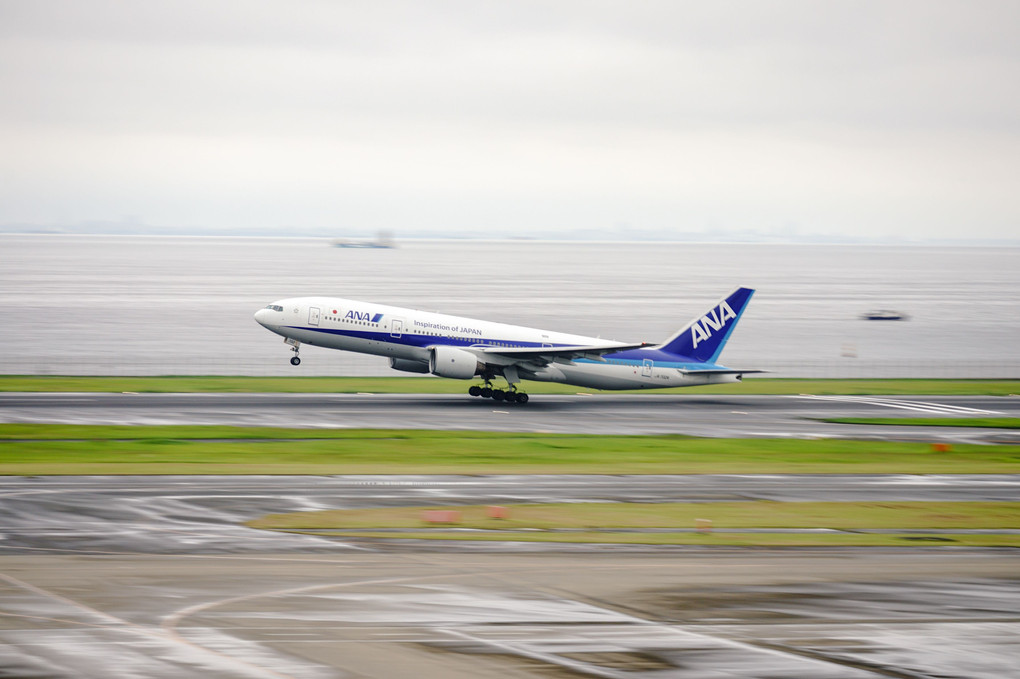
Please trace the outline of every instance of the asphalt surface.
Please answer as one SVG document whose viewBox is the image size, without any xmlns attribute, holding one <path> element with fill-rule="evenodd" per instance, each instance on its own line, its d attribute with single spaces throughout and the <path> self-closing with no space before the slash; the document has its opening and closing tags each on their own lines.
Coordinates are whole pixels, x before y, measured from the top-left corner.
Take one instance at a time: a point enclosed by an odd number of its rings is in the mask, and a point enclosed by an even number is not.
<svg viewBox="0 0 1020 679">
<path fill-rule="evenodd" d="M 1020 442 L 1020 434 L 1000 429 L 835 424 L 818 421 L 828 417 L 936 417 L 945 418 L 1000 416 L 1020 417 L 1020 397 L 955 396 L 877 397 L 866 396 L 654 395 L 535 395 L 528 404 L 511 406 L 465 395 L 209 394 L 1 393 L 0 398 L 0 422 L 34 422 L 116 424 L 218 424 L 252 426 L 437 429 L 616 434 L 646 434 L 673 433 L 707 437 L 820 437 L 961 442 Z"/>
<path fill-rule="evenodd" d="M 865 502 L 928 501 L 1014 501 L 1020 497 L 1019 475 L 696 475 L 692 476 L 510 475 L 506 476 L 212 476 L 0 477 L 0 554 L 33 553 L 41 549 L 58 552 L 178 554 L 217 553 L 328 552 L 366 549 L 365 545 L 316 537 L 257 531 L 244 527 L 242 522 L 265 514 L 325 509 L 437 505 L 578 502 L 859 501 Z M 563 548 L 547 543 L 446 543 L 443 550 L 549 551 Z M 598 551 L 605 547 L 575 546 L 574 551 Z"/>
<path fill-rule="evenodd" d="M 0 558 L 0 675 L 21 678 L 266 678 L 505 679 L 509 677 L 665 677 L 673 679 L 842 679 L 934 678 L 999 679 L 1015 676 L 1020 624 L 1016 556 L 994 550 L 833 550 L 688 551 L 681 553 L 592 553 L 582 560 L 568 554 L 358 553 L 323 555 L 200 555 L 10 556 Z"/>
<path fill-rule="evenodd" d="M 264 513 L 346 507 L 529 501 L 795 500 L 1016 499 L 1020 476 L 937 476 L 710 476 L 298 477 L 61 477 L 0 479 L 0 676 L 55 678 L 76 677 L 371 677 L 429 679 L 471 677 L 624 677 L 838 679 L 905 677 L 989 679 L 1011 676 L 1020 645 L 1020 584 L 1016 549 L 758 549 L 341 539 L 254 531 L 241 522 Z"/>
<path fill-rule="evenodd" d="M 915 547 L 899 549 L 759 549 L 344 539 L 260 532 L 243 527 L 243 521 L 268 513 L 347 507 L 585 501 L 652 501 L 961 500 L 1017 501 L 1019 475 L 766 475 L 622 476 L 551 476 L 117 477 L 0 477 L 0 676 L 39 679 L 149 677 L 371 677 L 429 679 L 532 677 L 665 677 L 685 679 L 876 679 L 889 677 L 993 679 L 1015 676 L 1020 649 L 1020 572 L 1017 550 Z M 292 426 L 411 427 L 629 433 L 672 432 L 716 436 L 850 436 L 844 426 L 812 422 L 811 417 L 912 415 L 944 416 L 1017 415 L 1017 399 L 675 396 L 540 396 L 520 410 L 466 397 L 265 395 L 2 394 L 0 420 L 87 423 L 215 423 Z M 853 428 L 854 436 L 990 441 L 1002 431 Z"/>
</svg>

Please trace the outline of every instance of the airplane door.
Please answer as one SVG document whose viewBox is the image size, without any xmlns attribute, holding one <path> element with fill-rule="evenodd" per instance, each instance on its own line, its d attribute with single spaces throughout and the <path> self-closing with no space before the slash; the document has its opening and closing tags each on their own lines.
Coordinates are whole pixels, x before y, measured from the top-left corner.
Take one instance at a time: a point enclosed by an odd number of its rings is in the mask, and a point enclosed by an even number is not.
<svg viewBox="0 0 1020 679">
<path fill-rule="evenodd" d="M 642 377 L 652 377 L 653 362 L 651 359 L 644 359 L 642 363 Z"/>
<path fill-rule="evenodd" d="M 320 309 L 315 307 L 309 307 L 309 316 L 308 321 L 309 325 L 315 326 L 319 326 L 320 316 Z"/>
<path fill-rule="evenodd" d="M 391 327 L 391 337 L 398 338 L 402 336 L 403 323 L 403 319 L 393 319 Z"/>
</svg>

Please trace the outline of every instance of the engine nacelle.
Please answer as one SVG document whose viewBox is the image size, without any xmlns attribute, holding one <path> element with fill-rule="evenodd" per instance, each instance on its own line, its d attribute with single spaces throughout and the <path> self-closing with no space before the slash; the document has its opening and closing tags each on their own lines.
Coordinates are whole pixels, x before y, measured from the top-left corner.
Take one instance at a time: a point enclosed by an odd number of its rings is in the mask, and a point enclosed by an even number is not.
<svg viewBox="0 0 1020 679">
<path fill-rule="evenodd" d="M 429 367 L 429 372 L 440 377 L 459 379 L 470 379 L 480 372 L 480 366 L 475 355 L 469 352 L 451 346 L 436 346 L 431 348 Z"/>
<path fill-rule="evenodd" d="M 390 358 L 390 364 L 391 368 L 400 371 L 415 373 L 428 374 L 430 370 L 429 364 L 425 362 L 416 360 L 395 358 Z"/>
</svg>

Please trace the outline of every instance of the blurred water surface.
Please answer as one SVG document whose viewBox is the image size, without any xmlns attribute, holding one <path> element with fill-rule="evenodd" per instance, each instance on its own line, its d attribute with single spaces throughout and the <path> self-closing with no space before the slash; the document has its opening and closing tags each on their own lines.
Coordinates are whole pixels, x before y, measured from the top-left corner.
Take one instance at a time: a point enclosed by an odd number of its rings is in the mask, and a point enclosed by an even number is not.
<svg viewBox="0 0 1020 679">
<path fill-rule="evenodd" d="M 740 284 L 758 290 L 722 357 L 725 365 L 768 369 L 785 377 L 1020 377 L 1020 250 L 1012 248 L 734 244 L 590 243 L 522 241 L 402 241 L 391 250 L 333 248 L 322 239 L 219 238 L 148 236 L 4 235 L 0 237 L 0 304 L 6 319 L 0 326 L 0 374 L 114 374 L 393 375 L 385 359 L 307 347 L 302 350 L 303 365 L 293 368 L 283 341 L 254 323 L 252 313 L 275 299 L 305 295 L 332 295 L 628 341 L 660 341 Z M 906 322 L 863 321 L 858 317 L 866 311 L 887 308 L 910 314 Z"/>
</svg>

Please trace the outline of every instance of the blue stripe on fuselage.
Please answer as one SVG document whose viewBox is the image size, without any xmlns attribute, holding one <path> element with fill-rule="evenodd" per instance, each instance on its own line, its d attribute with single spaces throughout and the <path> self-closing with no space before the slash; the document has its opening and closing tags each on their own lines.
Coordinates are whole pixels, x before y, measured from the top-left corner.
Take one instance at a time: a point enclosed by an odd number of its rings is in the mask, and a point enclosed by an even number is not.
<svg viewBox="0 0 1020 679">
<path fill-rule="evenodd" d="M 404 333 L 399 337 L 394 337 L 387 331 L 356 330 L 298 326 L 286 326 L 294 330 L 311 331 L 327 334 L 423 348 L 428 346 L 441 345 L 464 347 L 480 346 L 484 347 L 531 348 L 549 347 L 549 343 L 519 341 L 511 342 L 481 338 L 461 338 L 431 335 L 420 335 Z M 642 366 L 645 360 L 652 360 L 655 367 L 690 370 L 723 367 L 710 363 L 702 362 L 690 357 L 682 356 L 658 349 L 637 349 L 603 355 L 606 364 Z M 595 364 L 605 364 L 601 361 L 589 359 L 575 358 L 574 363 Z M 554 344 L 551 348 L 574 346 L 566 344 Z"/>
<path fill-rule="evenodd" d="M 709 369 L 717 369 L 723 367 L 714 364 L 700 361 L 691 357 L 682 356 L 658 349 L 637 349 L 608 354 L 602 356 L 606 363 L 617 365 L 643 366 L 645 360 L 651 360 L 654 367 L 686 370 Z M 574 359 L 575 363 L 595 364 L 601 362 L 590 359 Z"/>
<path fill-rule="evenodd" d="M 340 336 L 377 341 L 408 346 L 423 347 L 438 345 L 473 347 L 471 346 L 518 348 L 539 348 L 550 345 L 546 343 L 519 341 L 493 340 L 481 338 L 462 338 L 432 335 L 418 335 L 405 332 L 399 337 L 392 336 L 389 331 L 371 331 L 340 329 L 300 326 L 284 326 L 293 330 L 308 331 Z M 560 346 L 573 346 L 564 344 L 553 345 L 553 348 Z"/>
<path fill-rule="evenodd" d="M 724 366 L 713 364 L 694 361 L 681 361 L 675 360 L 671 361 L 657 360 L 653 360 L 653 367 L 658 368 L 667 368 L 685 370 L 725 369 Z M 573 363 L 577 364 L 596 365 L 624 365 L 638 367 L 643 367 L 644 363 L 643 360 L 624 359 L 614 358 L 615 355 L 606 355 L 604 364 L 603 362 L 590 359 L 574 359 Z"/>
<path fill-rule="evenodd" d="M 702 362 L 694 358 L 680 355 L 669 352 L 656 348 L 636 349 L 613 353 L 604 355 L 603 358 L 620 362 L 642 364 L 644 360 L 650 359 L 657 365 L 661 363 L 673 363 L 680 362 L 701 364 Z"/>
</svg>

